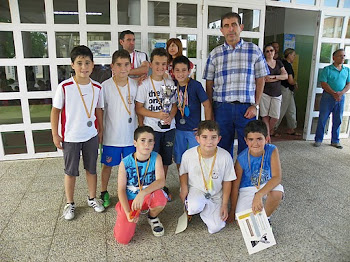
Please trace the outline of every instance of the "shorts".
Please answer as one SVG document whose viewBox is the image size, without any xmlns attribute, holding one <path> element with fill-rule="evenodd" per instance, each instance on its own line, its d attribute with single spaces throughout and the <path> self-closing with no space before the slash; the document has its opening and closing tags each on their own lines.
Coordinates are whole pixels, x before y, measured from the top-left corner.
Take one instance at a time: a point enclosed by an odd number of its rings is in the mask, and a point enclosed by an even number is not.
<svg viewBox="0 0 350 262">
<path fill-rule="evenodd" d="M 263 92 L 260 102 L 260 116 L 263 117 L 270 116 L 268 117 L 279 119 L 280 115 L 281 104 L 282 100 L 282 95 L 275 97 L 270 96 L 264 93 Z"/>
<path fill-rule="evenodd" d="M 252 202 L 256 192 L 258 192 L 258 189 L 254 186 L 250 186 L 252 187 L 247 187 L 239 189 L 238 201 L 237 202 L 235 214 L 246 210 L 251 208 L 252 206 Z M 283 193 L 284 193 L 284 189 L 282 185 L 280 184 L 271 190 L 274 191 L 279 191 Z M 261 188 L 266 185 L 266 183 L 262 185 L 261 184 Z M 265 194 L 264 199 L 266 199 L 266 195 Z"/>
<path fill-rule="evenodd" d="M 107 146 L 103 145 L 103 150 L 101 158 L 101 163 L 102 163 L 107 166 L 111 166 L 110 167 L 119 165 L 123 157 L 124 158 L 137 150 L 134 146 L 119 147 L 111 146 Z"/>
<path fill-rule="evenodd" d="M 199 145 L 195 137 L 195 135 L 196 131 L 186 131 L 178 130 L 176 129 L 175 133 L 174 152 L 174 160 L 176 164 L 180 164 L 182 159 L 182 155 L 186 150 Z"/>
<path fill-rule="evenodd" d="M 157 152 L 162 157 L 163 165 L 171 165 L 172 163 L 173 148 L 174 144 L 175 133 L 175 129 L 171 129 L 171 130 L 164 132 L 159 132 L 155 131 L 155 143 L 153 151 Z"/>
<path fill-rule="evenodd" d="M 62 142 L 65 167 L 64 171 L 66 175 L 73 176 L 79 176 L 79 171 L 80 151 L 82 151 L 84 169 L 90 173 L 90 174 L 95 175 L 96 173 L 96 166 L 98 154 L 98 135 L 85 142 Z"/>
<path fill-rule="evenodd" d="M 120 202 L 118 202 L 115 207 L 117 212 L 117 216 L 116 223 L 114 229 L 114 236 L 117 242 L 123 244 L 128 244 L 131 240 L 134 235 L 136 227 L 136 223 L 129 222 L 127 218 L 123 208 Z M 146 195 L 142 206 L 142 210 L 147 210 L 151 208 L 160 207 L 164 207 L 167 203 L 167 199 L 163 190 L 159 189 L 150 194 Z M 129 206 L 130 208 L 133 200 L 128 200 Z"/>
</svg>

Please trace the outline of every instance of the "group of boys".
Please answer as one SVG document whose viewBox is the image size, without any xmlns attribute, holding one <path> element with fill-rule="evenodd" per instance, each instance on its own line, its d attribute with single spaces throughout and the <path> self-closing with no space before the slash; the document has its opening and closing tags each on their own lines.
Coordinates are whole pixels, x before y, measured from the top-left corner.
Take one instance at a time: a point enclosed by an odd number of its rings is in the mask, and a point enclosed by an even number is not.
<svg viewBox="0 0 350 262">
<path fill-rule="evenodd" d="M 64 185 L 67 203 L 62 214 L 67 221 L 74 218 L 75 205 L 73 197 L 76 178 L 79 174 L 79 160 L 81 151 L 89 191 L 88 204 L 97 212 L 103 212 L 110 204 L 110 198 L 107 189 L 112 167 L 119 165 L 118 176 L 118 195 L 119 201 L 116 206 L 117 216 L 114 232 L 117 243 L 128 244 L 133 237 L 138 219 L 142 210 L 148 212 L 148 221 L 155 236 L 162 236 L 165 230 L 157 215 L 163 210 L 170 196 L 165 184 L 168 167 L 172 162 L 173 156 L 179 170 L 180 180 L 180 198 L 184 203 L 189 215 L 199 214 L 211 233 L 219 232 L 224 226 L 228 218 L 232 222 L 235 213 L 251 207 L 255 213 L 263 209 L 262 199 L 267 196 L 265 207 L 268 217 L 276 209 L 282 197 L 283 188 L 280 184 L 281 178 L 281 170 L 277 148 L 266 143 L 267 129 L 262 121 L 251 121 L 245 128 L 245 140 L 248 146 L 238 157 L 234 168 L 232 157 L 227 151 L 217 146 L 221 138 L 218 124 L 212 120 L 212 109 L 206 93 L 199 82 L 189 78 L 190 63 L 187 57 L 181 56 L 174 59 L 173 63 L 175 83 L 166 75 L 168 55 L 165 49 L 156 48 L 151 52 L 150 65 L 152 72 L 138 87 L 137 81 L 129 77 L 132 66 L 129 51 L 119 50 L 113 54 L 111 68 L 113 77 L 100 84 L 90 79 L 90 75 L 93 69 L 93 55 L 87 46 L 76 46 L 71 53 L 71 65 L 75 72 L 74 76 L 60 83 L 53 101 L 51 117 L 53 140 L 56 147 L 63 150 L 65 169 Z M 164 86 L 177 86 L 176 94 L 171 99 L 172 104 L 168 113 L 163 110 L 161 87 Z M 97 175 L 96 168 L 99 142 L 103 144 L 101 182 L 101 199 L 96 198 Z M 205 121 L 201 121 L 201 105 L 204 105 Z M 58 133 L 58 124 L 61 115 L 61 137 Z M 162 128 L 159 124 L 160 119 L 170 128 Z M 231 211 L 227 210 L 231 195 Z"/>
</svg>

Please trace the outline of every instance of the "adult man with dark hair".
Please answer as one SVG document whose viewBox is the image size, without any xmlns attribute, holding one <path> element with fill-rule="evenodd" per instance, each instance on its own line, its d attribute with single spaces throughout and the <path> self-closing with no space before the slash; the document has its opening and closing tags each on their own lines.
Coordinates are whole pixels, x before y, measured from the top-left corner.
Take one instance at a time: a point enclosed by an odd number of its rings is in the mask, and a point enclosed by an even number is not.
<svg viewBox="0 0 350 262">
<path fill-rule="evenodd" d="M 238 135 L 238 153 L 244 150 L 247 146 L 244 140 L 244 128 L 246 124 L 256 118 L 258 107 L 264 86 L 264 77 L 269 74 L 268 68 L 262 52 L 254 43 L 246 42 L 240 38 L 240 34 L 244 27 L 241 23 L 241 17 L 236 13 L 231 12 L 222 16 L 221 23 L 221 31 L 225 38 L 225 43 L 213 49 L 209 55 L 202 79 L 206 79 L 206 89 L 209 99 L 213 104 L 215 120 L 217 121 L 220 127 L 222 136 L 219 146 L 233 154 L 233 143 L 236 130 Z"/>
<path fill-rule="evenodd" d="M 120 33 L 119 38 L 120 45 L 126 50 L 129 52 L 131 60 L 131 70 L 129 76 L 133 78 L 138 78 L 142 76 L 147 76 L 149 67 L 148 58 L 146 53 L 135 50 L 135 37 L 134 32 L 133 32 L 129 30 L 125 30 Z"/>
<path fill-rule="evenodd" d="M 323 140 L 325 126 L 329 116 L 332 112 L 332 126 L 331 145 L 339 149 L 343 148 L 339 141 L 339 135 L 341 122 L 342 122 L 345 98 L 345 93 L 350 89 L 350 70 L 348 67 L 344 67 L 345 55 L 344 49 L 338 49 L 333 54 L 333 64 L 325 67 L 321 74 L 320 80 L 322 88 L 324 89 L 320 103 L 319 116 L 315 139 L 314 147 L 320 147 Z"/>
</svg>

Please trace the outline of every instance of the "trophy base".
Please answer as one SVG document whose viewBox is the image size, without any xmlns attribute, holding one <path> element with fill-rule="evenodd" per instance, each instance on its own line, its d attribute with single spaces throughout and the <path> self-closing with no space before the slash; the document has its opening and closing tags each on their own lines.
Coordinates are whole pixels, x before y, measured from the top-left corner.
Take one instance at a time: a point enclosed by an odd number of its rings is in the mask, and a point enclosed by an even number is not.
<svg viewBox="0 0 350 262">
<path fill-rule="evenodd" d="M 160 122 L 162 121 L 158 121 L 158 126 L 162 129 L 170 129 L 170 125 L 169 124 L 165 125 Z"/>
</svg>

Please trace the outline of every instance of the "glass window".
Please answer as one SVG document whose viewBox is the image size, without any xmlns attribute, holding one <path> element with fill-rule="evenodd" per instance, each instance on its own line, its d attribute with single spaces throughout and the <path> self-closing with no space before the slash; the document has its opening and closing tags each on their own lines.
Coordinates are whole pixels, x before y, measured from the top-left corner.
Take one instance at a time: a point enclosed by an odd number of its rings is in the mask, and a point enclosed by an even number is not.
<svg viewBox="0 0 350 262">
<path fill-rule="evenodd" d="M 33 130 L 32 132 L 33 136 L 35 153 L 46 152 L 53 152 L 57 151 L 57 150 L 53 142 L 51 130 Z"/>
<path fill-rule="evenodd" d="M 56 39 L 56 57 L 59 58 L 70 58 L 70 53 L 72 49 L 80 44 L 80 37 L 79 32 L 57 32 L 55 33 Z"/>
<path fill-rule="evenodd" d="M 141 50 L 141 33 L 139 32 L 134 32 L 135 40 L 135 49 L 137 50 Z M 123 48 L 122 47 L 122 45 L 121 47 L 119 40 L 118 42 L 118 50 Z M 119 36 L 121 32 L 118 32 L 118 40 L 119 38 Z"/>
<path fill-rule="evenodd" d="M 224 43 L 225 39 L 223 36 L 215 36 L 209 35 L 208 38 L 208 54 L 216 47 Z"/>
<path fill-rule="evenodd" d="M 324 68 L 322 68 L 318 69 L 317 87 L 319 88 L 322 88 L 321 85 L 320 79 L 323 69 Z"/>
<path fill-rule="evenodd" d="M 259 39 L 257 38 L 242 38 L 243 40 L 247 42 L 251 42 L 257 45 L 259 44 Z"/>
<path fill-rule="evenodd" d="M 4 148 L 4 151 L 5 155 L 12 154 L 16 154 L 27 153 L 27 151 L 25 137 L 24 131 L 17 131 L 13 132 L 5 132 L 1 134 Z"/>
<path fill-rule="evenodd" d="M 321 36 L 325 37 L 336 38 L 340 38 L 341 36 L 343 25 L 344 17 L 328 16 L 326 16 L 324 20 L 323 35 Z"/>
<path fill-rule="evenodd" d="M 73 75 L 74 75 L 74 71 L 71 66 L 72 65 L 58 65 L 57 67 L 58 79 L 58 83 L 60 83 L 65 80 L 69 78 Z"/>
<path fill-rule="evenodd" d="M 0 66 L 0 92 L 19 92 L 19 88 L 17 71 L 17 67 L 15 66 Z"/>
<path fill-rule="evenodd" d="M 321 102 L 322 93 L 316 93 L 314 107 L 314 111 L 319 111 L 320 107 L 320 100 Z"/>
<path fill-rule="evenodd" d="M 227 13 L 232 11 L 232 8 L 228 7 L 209 6 L 208 7 L 208 27 L 209 29 L 213 29 L 220 28 L 221 26 L 221 16 Z"/>
<path fill-rule="evenodd" d="M 166 43 L 169 38 L 169 34 L 165 33 L 149 33 L 148 36 L 148 53 L 151 54 L 152 50 L 159 47 L 162 48 L 166 48 Z"/>
<path fill-rule="evenodd" d="M 333 62 L 332 56 L 333 52 L 339 49 L 339 44 L 323 43 L 321 45 L 320 62 L 323 63 L 327 63 L 329 64 Z"/>
<path fill-rule="evenodd" d="M 346 34 L 346 38 L 350 38 L 350 20 L 349 18 L 348 22 Z"/>
<path fill-rule="evenodd" d="M 197 5 L 195 4 L 191 4 L 177 3 L 177 27 L 184 27 L 197 28 Z"/>
<path fill-rule="evenodd" d="M 290 0 L 271 0 L 273 1 L 286 2 L 290 3 Z"/>
<path fill-rule="evenodd" d="M 315 134 L 316 132 L 318 121 L 318 117 L 314 117 L 313 119 L 312 117 L 312 121 L 310 134 Z M 324 134 L 327 134 L 329 125 L 329 119 L 331 118 L 328 118 L 328 119 L 325 126 Z"/>
<path fill-rule="evenodd" d="M 349 127 L 349 116 L 343 116 L 342 121 L 340 128 L 340 133 L 347 133 L 347 131 Z"/>
<path fill-rule="evenodd" d="M 27 90 L 30 91 L 47 91 L 51 90 L 50 75 L 50 70 L 48 65 L 43 66 L 39 65 L 39 66 L 25 66 L 27 85 Z"/>
<path fill-rule="evenodd" d="M 350 0 L 344 0 L 344 8 L 350 8 Z"/>
<path fill-rule="evenodd" d="M 21 23 L 46 23 L 45 9 L 44 0 L 30 0 L 32 1 L 24 0 L 18 0 L 19 11 L 20 15 L 20 19 Z"/>
<path fill-rule="evenodd" d="M 48 57 L 48 52 L 47 33 L 45 32 L 26 32 L 22 31 L 22 37 L 24 53 L 24 57 L 27 58 L 44 58 Z"/>
<path fill-rule="evenodd" d="M 76 0 L 53 0 L 54 12 L 54 23 L 59 24 L 78 24 L 79 22 L 78 1 Z"/>
<path fill-rule="evenodd" d="M 183 49 L 183 55 L 188 57 L 189 58 L 196 58 L 197 53 L 197 35 L 192 35 L 183 34 L 175 36 L 180 39 L 182 43 Z"/>
<path fill-rule="evenodd" d="M 169 2 L 168 2 L 149 1 L 148 4 L 148 25 L 151 26 L 169 26 Z"/>
<path fill-rule="evenodd" d="M 97 65 L 95 64 L 92 74 L 90 75 L 91 79 L 92 79 L 100 83 L 101 83 L 108 79 L 112 76 L 111 68 L 109 64 L 102 64 L 104 65 L 99 64 Z"/>
<path fill-rule="evenodd" d="M 309 5 L 315 5 L 315 0 L 296 0 L 297 5 L 298 4 Z"/>
<path fill-rule="evenodd" d="M 339 1 L 337 0 L 324 0 L 324 4 L 325 6 L 334 7 L 338 7 Z"/>
<path fill-rule="evenodd" d="M 0 45 L 0 58 L 11 58 L 15 57 L 15 52 L 13 36 L 13 32 L 11 31 L 0 31 L 0 40 L 1 38 Z"/>
<path fill-rule="evenodd" d="M 108 0 L 98 0 L 100 1 L 92 0 L 87 0 L 86 2 L 86 6 L 87 24 L 110 24 L 110 1 Z"/>
<path fill-rule="evenodd" d="M 345 57 L 346 55 L 345 60 L 345 64 L 350 64 L 350 45 L 345 45 L 344 49 L 345 51 Z"/>
<path fill-rule="evenodd" d="M 259 31 L 260 17 L 260 10 L 241 9 L 238 9 L 238 12 L 242 20 L 242 24 L 244 24 L 244 31 L 250 31 L 257 32 Z"/>
<path fill-rule="evenodd" d="M 344 108 L 344 112 L 350 112 L 350 94 L 348 93 L 346 93 L 345 96 Z"/>
<path fill-rule="evenodd" d="M 45 98 L 43 99 L 29 99 L 29 106 L 31 121 L 31 123 L 37 123 L 50 122 L 50 114 L 52 106 L 52 99 L 50 98 Z"/>
<path fill-rule="evenodd" d="M 111 33 L 109 32 L 88 32 L 87 34 L 88 42 L 88 46 L 91 50 L 93 54 L 94 58 L 99 57 L 111 57 Z"/>
<path fill-rule="evenodd" d="M 23 123 L 22 111 L 21 106 L 21 101 L 20 99 L 16 99 L 14 100 L 0 100 L 0 124 L 14 124 Z"/>
<path fill-rule="evenodd" d="M 140 25 L 140 12 L 141 14 L 140 0 L 118 0 L 117 2 L 118 16 L 118 24 L 125 25 Z"/>
<path fill-rule="evenodd" d="M 11 18 L 10 14 L 9 1 L 7 0 L 0 0 L 0 23 L 11 23 Z"/>
</svg>

